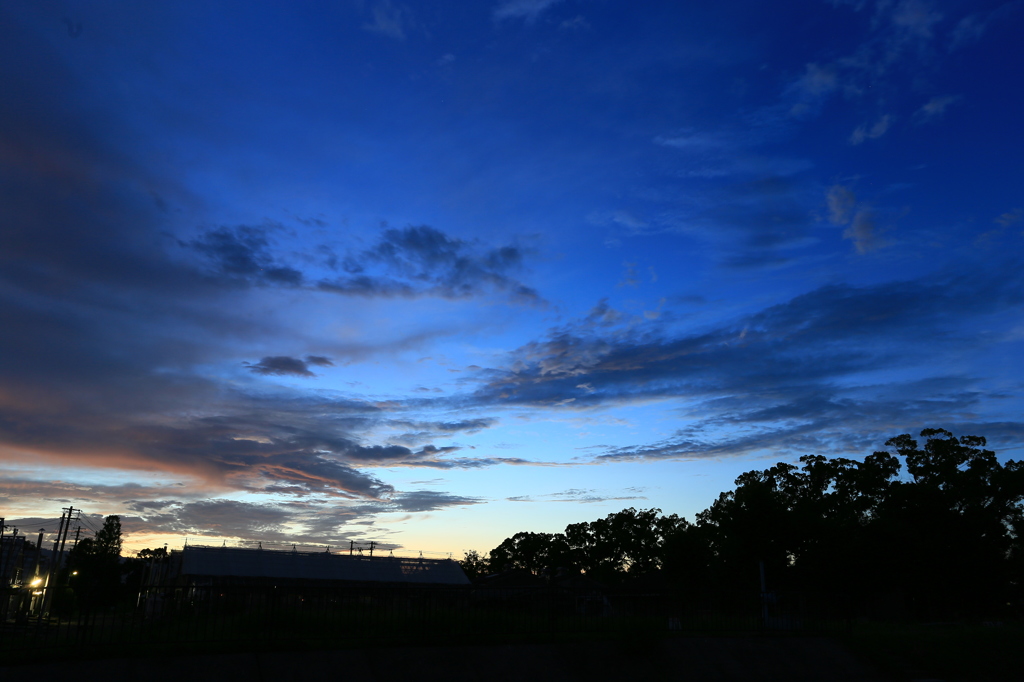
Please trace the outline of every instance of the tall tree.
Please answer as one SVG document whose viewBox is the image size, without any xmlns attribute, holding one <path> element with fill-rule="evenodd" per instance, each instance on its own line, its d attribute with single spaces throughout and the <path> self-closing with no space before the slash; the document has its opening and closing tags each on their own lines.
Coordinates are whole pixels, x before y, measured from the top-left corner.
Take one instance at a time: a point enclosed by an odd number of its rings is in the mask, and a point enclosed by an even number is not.
<svg viewBox="0 0 1024 682">
<path fill-rule="evenodd" d="M 845 592 L 865 595 L 896 591 L 908 598 L 910 608 L 921 615 L 964 614 L 995 611 L 1019 585 L 1013 561 L 1022 555 L 1019 529 L 1024 527 L 1024 466 L 1012 460 L 1002 465 L 980 436 L 956 437 L 942 429 L 922 430 L 923 445 L 906 433 L 886 442 L 894 451 L 878 451 L 861 461 L 808 456 L 801 458 L 802 467 L 781 463 L 766 470 L 746 472 L 736 480 L 736 489 L 723 494 L 697 518 L 699 534 L 708 547 L 708 579 L 753 590 L 759 580 L 758 565 L 764 562 L 770 588 Z M 900 478 L 902 460 L 910 477 Z"/>
<path fill-rule="evenodd" d="M 534 573 L 543 573 L 571 566 L 573 561 L 564 535 L 544 533 L 520 532 L 505 540 L 490 552 L 490 566 L 492 570 L 501 571 L 524 569 Z"/>
<path fill-rule="evenodd" d="M 77 544 L 70 556 L 69 566 L 73 573 L 69 578 L 68 584 L 73 588 L 82 606 L 89 608 L 106 606 L 114 602 L 122 591 L 121 578 L 121 564 L 122 534 L 119 516 L 111 515 L 106 518 L 103 525 L 93 538 L 86 538 Z"/>
<path fill-rule="evenodd" d="M 120 557 L 122 548 L 122 535 L 120 518 L 116 515 L 107 516 L 101 529 L 97 532 L 95 540 L 95 554 L 113 557 Z"/>
<path fill-rule="evenodd" d="M 570 524 L 563 534 L 517 533 L 491 552 L 492 569 L 523 568 L 536 572 L 571 566 L 609 583 L 662 570 L 685 588 L 717 588 L 725 592 L 755 594 L 760 586 L 760 565 L 766 569 L 769 590 L 812 590 L 879 600 L 882 595 L 903 594 L 912 612 L 924 617 L 994 614 L 1011 602 L 1024 607 L 1024 462 L 1000 462 L 981 436 L 956 437 L 944 429 L 924 429 L 923 445 L 906 433 L 887 440 L 887 448 L 859 460 L 812 455 L 801 457 L 799 466 L 783 462 L 764 470 L 746 472 L 691 524 L 676 516 L 659 516 L 660 510 L 626 509 L 595 521 Z"/>
<path fill-rule="evenodd" d="M 661 516 L 661 509 L 638 510 L 629 508 L 594 521 L 567 525 L 565 536 L 575 565 L 589 576 L 605 580 L 617 580 L 629 574 L 634 576 L 653 572 L 661 568 L 664 555 L 664 548 L 667 538 L 687 524 L 685 520 L 675 515 Z"/>
<path fill-rule="evenodd" d="M 525 569 L 535 573 L 553 573 L 566 570 L 584 572 L 590 577 L 607 582 L 618 582 L 627 577 L 659 571 L 663 562 L 664 548 L 668 538 L 687 524 L 685 520 L 675 515 L 661 516 L 661 509 L 638 510 L 629 508 L 594 521 L 570 524 L 563 533 L 555 534 L 521 532 L 505 540 L 490 552 L 490 569 L 495 570 Z"/>
<path fill-rule="evenodd" d="M 876 521 L 880 549 L 888 558 L 893 572 L 904 578 L 904 588 L 921 613 L 958 612 L 965 615 L 991 611 L 1005 605 L 1008 595 L 1023 577 L 1014 573 L 1012 560 L 1021 545 L 1020 529 L 1024 527 L 1024 464 L 1011 460 L 1002 465 L 983 437 L 965 436 L 958 438 L 944 429 L 924 429 L 920 435 L 926 439 L 923 447 L 906 433 L 886 442 L 905 460 L 912 480 L 896 484 L 885 502 L 880 505 Z"/>
</svg>

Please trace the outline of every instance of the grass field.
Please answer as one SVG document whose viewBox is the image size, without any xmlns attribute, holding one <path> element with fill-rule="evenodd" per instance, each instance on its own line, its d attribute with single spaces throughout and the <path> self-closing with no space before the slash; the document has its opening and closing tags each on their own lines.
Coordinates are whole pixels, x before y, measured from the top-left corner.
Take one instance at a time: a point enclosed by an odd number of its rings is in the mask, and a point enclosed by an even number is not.
<svg viewBox="0 0 1024 682">
<path fill-rule="evenodd" d="M 955 623 L 893 625 L 871 624 L 854 624 L 849 633 L 838 638 L 853 654 L 894 680 L 917 680 L 926 679 L 952 681 L 1024 680 L 1024 625 L 1018 623 L 990 625 Z"/>
</svg>

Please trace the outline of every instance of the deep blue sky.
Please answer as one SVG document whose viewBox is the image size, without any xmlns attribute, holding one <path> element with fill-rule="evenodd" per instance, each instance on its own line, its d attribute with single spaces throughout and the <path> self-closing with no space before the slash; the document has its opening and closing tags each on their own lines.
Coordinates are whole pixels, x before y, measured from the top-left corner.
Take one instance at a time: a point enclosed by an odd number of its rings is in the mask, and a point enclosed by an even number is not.
<svg viewBox="0 0 1024 682">
<path fill-rule="evenodd" d="M 0 511 L 28 528 L 49 524 L 68 503 L 93 515 L 120 513 L 133 546 L 227 539 L 336 544 L 352 539 L 433 551 L 487 550 L 518 530 L 552 531 L 632 505 L 694 517 L 743 471 L 810 453 L 863 457 L 894 435 L 933 426 L 986 437 L 1001 456 L 1020 458 L 1024 441 L 1024 269 L 1024 2 L 939 1 L 636 3 L 560 0 L 465 2 L 142 3 L 1 0 L 0 28 Z"/>
</svg>

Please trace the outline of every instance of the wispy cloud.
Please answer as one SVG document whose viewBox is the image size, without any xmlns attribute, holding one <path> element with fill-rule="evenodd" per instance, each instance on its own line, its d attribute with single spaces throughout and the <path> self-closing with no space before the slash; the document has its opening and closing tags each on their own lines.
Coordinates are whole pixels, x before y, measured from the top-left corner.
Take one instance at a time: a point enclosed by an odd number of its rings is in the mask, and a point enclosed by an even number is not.
<svg viewBox="0 0 1024 682">
<path fill-rule="evenodd" d="M 932 4 L 923 0 L 902 0 L 895 5 L 890 16 L 891 23 L 899 31 L 905 33 L 908 38 L 929 39 L 933 37 L 933 28 L 943 17 L 942 13 L 936 10 Z"/>
<path fill-rule="evenodd" d="M 259 362 L 254 364 L 244 363 L 252 373 L 268 376 L 289 376 L 312 377 L 317 376 L 309 369 L 309 365 L 322 366 L 331 366 L 335 365 L 330 359 L 320 356 L 307 356 L 305 360 L 286 356 L 270 356 L 262 358 Z"/>
<path fill-rule="evenodd" d="M 888 114 L 882 116 L 872 125 L 863 124 L 857 127 L 850 136 L 849 141 L 851 145 L 858 145 L 869 139 L 877 139 L 884 135 L 889 129 L 892 122 L 892 116 Z"/>
<path fill-rule="evenodd" d="M 916 118 L 922 122 L 927 122 L 942 117 L 948 107 L 959 100 L 961 96 L 955 95 L 934 96 L 915 113 Z"/>
<path fill-rule="evenodd" d="M 577 15 L 574 17 L 563 21 L 558 25 L 562 29 L 577 31 L 589 30 L 591 27 L 590 23 L 581 15 Z"/>
<path fill-rule="evenodd" d="M 404 40 L 409 29 L 413 25 L 411 8 L 403 4 L 395 4 L 389 0 L 373 0 L 370 9 L 373 19 L 363 24 L 362 29 L 398 40 Z"/>
<path fill-rule="evenodd" d="M 379 515 L 421 513 L 480 503 L 482 499 L 435 491 L 415 490 L 398 493 L 387 499 L 340 506 L 315 500 L 284 502 L 252 502 L 229 499 L 197 500 L 170 499 L 153 502 L 129 502 L 126 507 L 136 513 L 136 517 L 122 517 L 122 522 L 129 532 L 139 531 L 220 538 L 240 538 L 251 541 L 326 544 L 335 543 L 342 539 L 358 539 L 366 533 Z M 385 549 L 399 545 L 377 542 Z M 375 537 L 381 538 L 379 529 Z"/>
<path fill-rule="evenodd" d="M 179 241 L 179 245 L 205 256 L 215 275 L 226 283 L 265 286 L 301 287 L 338 294 L 368 298 L 414 298 L 432 296 L 451 299 L 467 298 L 494 292 L 503 293 L 516 303 L 544 306 L 544 301 L 534 289 L 516 279 L 514 275 L 523 268 L 528 251 L 515 244 L 488 248 L 450 236 L 435 228 L 424 225 L 384 229 L 374 247 L 358 251 L 353 249 L 341 257 L 331 248 L 323 246 L 313 254 L 304 254 L 306 261 L 322 260 L 325 267 L 340 274 L 312 277 L 285 263 L 275 254 L 270 235 L 278 226 L 239 226 L 210 229 L 190 241 Z"/>
<path fill-rule="evenodd" d="M 183 246 L 187 246 L 208 257 L 219 273 L 229 277 L 242 279 L 256 283 L 287 285 L 300 285 L 304 279 L 302 273 L 294 268 L 278 263 L 271 253 L 267 233 L 269 228 L 242 225 L 232 228 L 222 227 L 207 231 L 199 237 L 188 242 L 180 242 Z"/>
<path fill-rule="evenodd" d="M 301 271 L 276 241 L 288 239 L 288 231 L 273 223 L 211 228 L 189 239 L 159 238 L 161 208 L 144 195 L 146 209 L 122 196 L 136 171 L 92 148 L 52 148 L 64 134 L 50 133 L 36 155 L 50 153 L 66 159 L 67 168 L 106 168 L 104 177 L 74 172 L 54 179 L 51 166 L 26 167 L 20 192 L 2 188 L 4 207 L 25 217 L 0 234 L 7 260 L 0 272 L 0 302 L 5 328 L 0 347 L 8 361 L 0 372 L 0 446 L 8 456 L 101 468 L 156 471 L 192 481 L 199 490 L 248 494 L 279 494 L 340 500 L 382 500 L 396 493 L 394 487 L 364 469 L 391 463 L 440 460 L 458 448 L 422 440 L 412 447 L 370 437 L 395 408 L 373 400 L 308 394 L 263 382 L 268 377 L 312 377 L 315 368 L 329 368 L 335 360 L 315 350 L 303 355 L 264 355 L 241 374 L 237 340 L 280 336 L 245 300 L 246 291 L 302 293 L 320 289 L 318 277 Z M 516 246 L 488 247 L 455 239 L 429 227 L 386 230 L 369 249 L 350 251 L 340 272 L 361 271 L 378 290 L 380 282 L 401 284 L 414 296 L 467 297 L 492 292 L 538 301 L 536 294 L 513 277 L 526 253 Z M 490 422 L 468 418 L 435 423 L 437 438 L 484 427 Z M 79 208 L 71 211 L 39 198 L 52 195 L 55 181 Z M 295 347 L 308 345 L 301 331 L 289 330 Z M 75 286 L 53 286 L 55 282 L 76 282 Z"/>
<path fill-rule="evenodd" d="M 652 213 L 656 216 L 644 227 L 629 226 L 630 231 L 643 233 L 680 232 L 699 239 L 714 251 L 722 264 L 736 268 L 770 267 L 785 263 L 802 247 L 807 245 L 811 218 L 809 207 L 805 204 L 809 190 L 802 176 L 814 165 L 806 159 L 767 156 L 756 152 L 777 134 L 772 123 L 743 132 L 705 132 L 684 131 L 655 138 L 654 143 L 679 152 L 680 175 L 701 180 L 681 192 L 677 189 L 667 190 L 667 205 Z M 604 223 L 622 223 L 609 218 Z"/>
<path fill-rule="evenodd" d="M 878 228 L 876 213 L 868 204 L 859 201 L 852 190 L 842 185 L 833 185 L 827 192 L 826 199 L 830 222 L 836 225 L 846 226 L 843 237 L 852 241 L 858 253 L 863 255 L 885 245 Z"/>
<path fill-rule="evenodd" d="M 933 71 L 945 57 L 939 46 L 941 27 L 948 23 L 948 17 L 930 0 L 886 0 L 877 2 L 832 3 L 852 7 L 856 12 L 872 7 L 868 33 L 851 52 L 826 62 L 807 62 L 803 73 L 792 81 L 784 92 L 790 116 L 801 119 L 820 115 L 826 102 L 835 95 L 874 109 L 896 109 L 901 101 L 893 84 L 923 68 Z M 951 50 L 978 40 L 996 15 L 1002 16 L 1024 3 L 1014 0 L 989 13 L 977 13 L 961 18 L 950 34 Z M 855 145 L 880 137 L 890 130 L 898 110 L 858 126 L 847 140 Z M 956 98 L 937 96 L 916 111 L 906 111 L 904 115 L 923 121 L 938 117 Z"/>
<path fill-rule="evenodd" d="M 513 273 L 521 269 L 525 254 L 521 247 L 511 245 L 481 250 L 475 245 L 447 235 L 430 226 L 411 226 L 402 229 L 390 228 L 384 231 L 376 245 L 361 252 L 350 254 L 340 264 L 341 275 L 321 279 L 316 286 L 323 291 L 365 297 L 401 297 L 436 296 L 452 299 L 465 298 L 493 291 L 505 293 L 514 301 L 532 305 L 543 305 L 544 301 L 536 291 L 513 277 Z"/>
<path fill-rule="evenodd" d="M 535 503 L 546 502 L 565 502 L 587 504 L 611 502 L 625 502 L 649 499 L 645 496 L 636 494 L 630 495 L 618 495 L 605 493 L 592 489 L 571 489 L 563 491 L 534 496 L 528 495 L 507 497 L 506 501 Z M 626 492 L 638 492 L 633 489 Z"/>
<path fill-rule="evenodd" d="M 397 513 L 401 512 L 410 513 L 434 511 L 449 507 L 474 505 L 485 501 L 480 498 L 450 494 L 443 492 L 424 490 L 404 492 L 396 495 L 385 501 L 381 501 L 355 506 L 354 511 L 361 514 Z"/>
<path fill-rule="evenodd" d="M 865 208 L 857 211 L 843 235 L 844 238 L 853 241 L 855 248 L 859 254 L 864 254 L 877 249 L 884 244 L 880 237 L 875 214 L 871 209 Z"/>
<path fill-rule="evenodd" d="M 1024 278 L 1006 263 L 988 272 L 953 271 L 922 279 L 866 287 L 828 286 L 700 334 L 659 335 L 659 326 L 599 328 L 585 322 L 551 331 L 549 338 L 520 348 L 508 370 L 492 370 L 473 398 L 475 404 L 532 406 L 575 410 L 658 399 L 684 399 L 694 428 L 657 451 L 664 456 L 714 456 L 746 453 L 765 446 L 777 435 L 779 447 L 805 448 L 829 442 L 858 424 L 882 432 L 908 424 L 967 420 L 977 396 L 968 379 L 958 378 L 916 385 L 862 386 L 853 377 L 889 368 L 913 366 L 917 349 L 926 346 L 932 362 L 946 352 L 955 353 L 990 343 L 987 339 L 951 334 L 953 323 L 1003 310 L 1024 302 Z M 611 452 L 617 456 L 655 456 L 654 451 L 628 448 Z"/>
<path fill-rule="evenodd" d="M 1016 208 L 998 216 L 994 221 L 1005 228 L 1022 221 L 1024 218 L 1024 209 Z"/>
<path fill-rule="evenodd" d="M 800 118 L 819 113 L 821 107 L 828 97 L 840 87 L 840 80 L 836 67 L 832 65 L 822 66 L 816 63 L 807 63 L 804 74 L 789 86 L 785 94 L 789 96 L 794 100 L 789 109 L 791 115 Z"/>
<path fill-rule="evenodd" d="M 496 20 L 515 19 L 522 19 L 529 23 L 535 21 L 538 17 L 552 6 L 562 1 L 560 0 L 504 0 L 495 7 L 493 15 Z"/>
<path fill-rule="evenodd" d="M 1024 4 L 1021 0 L 1011 0 L 1008 2 L 1004 2 L 994 9 L 987 12 L 979 12 L 968 15 L 959 20 L 952 31 L 949 38 L 949 47 L 951 51 L 966 47 L 979 41 L 992 24 L 1006 21 L 1013 14 L 1021 10 Z"/>
<path fill-rule="evenodd" d="M 827 202 L 829 213 L 830 221 L 837 225 L 843 225 L 849 223 L 857 202 L 855 194 L 848 188 L 841 185 L 835 185 L 830 187 L 827 193 Z"/>
</svg>

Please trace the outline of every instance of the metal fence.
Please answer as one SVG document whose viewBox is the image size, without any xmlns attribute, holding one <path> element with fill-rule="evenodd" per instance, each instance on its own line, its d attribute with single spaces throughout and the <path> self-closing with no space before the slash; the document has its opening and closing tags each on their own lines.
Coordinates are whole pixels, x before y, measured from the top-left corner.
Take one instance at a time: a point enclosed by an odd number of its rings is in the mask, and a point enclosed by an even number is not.
<svg viewBox="0 0 1024 682">
<path fill-rule="evenodd" d="M 102 656 L 164 650 L 287 647 L 321 648 L 387 642 L 452 644 L 598 635 L 661 636 L 671 633 L 833 632 L 849 628 L 849 618 L 831 616 L 845 611 L 846 604 L 837 601 L 752 595 L 690 595 L 644 592 L 579 592 L 549 587 L 487 589 L 475 587 L 373 586 L 348 587 L 210 585 L 148 587 L 141 591 L 133 603 L 104 608 L 78 607 L 74 613 L 43 616 L 9 608 L 0 630 L 0 652 L 7 661 L 34 657 L 40 652 L 76 654 L 87 652 Z"/>
</svg>

